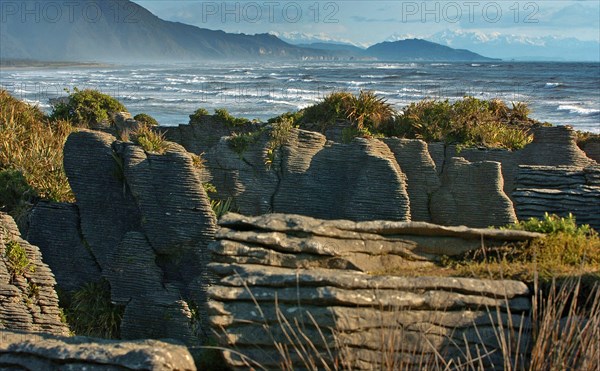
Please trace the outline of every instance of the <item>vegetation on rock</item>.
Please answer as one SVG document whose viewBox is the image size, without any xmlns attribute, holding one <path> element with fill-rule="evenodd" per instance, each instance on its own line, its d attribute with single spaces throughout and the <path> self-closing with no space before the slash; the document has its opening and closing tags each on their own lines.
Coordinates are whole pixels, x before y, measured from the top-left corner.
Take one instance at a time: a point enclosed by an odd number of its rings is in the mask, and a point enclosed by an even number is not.
<svg viewBox="0 0 600 371">
<path fill-rule="evenodd" d="M 23 247 L 16 241 L 8 241 L 5 246 L 4 258 L 6 259 L 7 268 L 13 280 L 20 276 L 22 276 L 27 272 L 35 273 L 35 267 L 27 255 L 27 253 Z"/>
<path fill-rule="evenodd" d="M 61 119 L 70 121 L 74 126 L 87 127 L 105 122 L 111 125 L 115 124 L 110 114 L 118 112 L 127 112 L 126 107 L 116 99 L 110 96 L 91 89 L 80 90 L 75 88 L 73 93 L 70 93 L 66 101 L 60 101 L 54 104 L 50 118 L 53 120 Z"/>
<path fill-rule="evenodd" d="M 189 115 L 190 121 L 189 119 L 189 124 L 191 125 L 200 124 L 203 117 L 205 116 L 209 116 L 209 112 L 205 109 L 203 108 L 199 108 L 191 115 Z"/>
<path fill-rule="evenodd" d="M 169 146 L 169 144 L 165 138 L 165 134 L 157 132 L 150 127 L 146 125 L 140 125 L 136 131 L 132 133 L 131 137 L 135 143 L 139 145 L 147 152 L 151 152 L 161 154 L 165 153 Z"/>
<path fill-rule="evenodd" d="M 62 120 L 51 121 L 37 108 L 15 99 L 4 90 L 0 90 L 0 173 L 0 188 L 2 192 L 0 199 L 0 208 L 18 218 L 20 207 L 38 197 L 56 201 L 74 201 L 72 192 L 63 169 L 63 147 L 67 137 L 73 130 L 72 126 L 66 121 Z"/>
<path fill-rule="evenodd" d="M 478 277 L 509 278 L 522 280 L 528 282 L 533 282 L 535 273 L 544 282 L 549 282 L 558 277 L 566 277 L 587 275 L 591 280 L 600 283 L 600 237 L 594 230 L 587 225 L 578 226 L 573 216 L 562 217 L 546 214 L 543 219 L 532 218 L 528 220 L 518 222 L 504 228 L 523 230 L 547 234 L 544 238 L 537 239 L 527 244 L 515 244 L 493 249 L 484 247 L 468 253 L 457 259 L 449 259 L 444 262 L 447 267 L 453 269 L 457 274 Z"/>
<path fill-rule="evenodd" d="M 152 126 L 158 126 L 159 124 L 156 119 L 149 115 L 144 113 L 141 113 L 136 115 L 132 118 L 138 122 L 145 125 Z"/>
<path fill-rule="evenodd" d="M 467 147 L 480 146 L 490 148 L 504 148 L 512 150 L 520 149 L 532 141 L 532 137 L 529 131 L 532 126 L 540 124 L 528 117 L 530 110 L 525 103 L 513 103 L 511 108 L 498 99 L 482 100 L 472 97 L 466 97 L 453 103 L 448 101 L 426 100 L 408 105 L 401 111 L 397 111 L 381 97 L 370 91 L 362 91 L 357 95 L 347 92 L 336 92 L 325 97 L 321 102 L 294 113 L 289 112 L 270 120 L 272 122 L 286 118 L 292 120 L 302 128 L 324 132 L 337 123 L 347 126 L 343 131 L 343 140 L 347 142 L 355 137 L 392 136 L 414 139 L 421 139 L 428 142 L 441 141 Z"/>
<path fill-rule="evenodd" d="M 124 307 L 112 304 L 109 285 L 105 280 L 93 283 L 88 283 L 78 290 L 71 294 L 61 294 L 61 307 L 64 308 L 64 314 L 71 330 L 77 335 L 88 336 L 112 339 L 118 339 L 121 320 L 123 315 Z"/>
</svg>

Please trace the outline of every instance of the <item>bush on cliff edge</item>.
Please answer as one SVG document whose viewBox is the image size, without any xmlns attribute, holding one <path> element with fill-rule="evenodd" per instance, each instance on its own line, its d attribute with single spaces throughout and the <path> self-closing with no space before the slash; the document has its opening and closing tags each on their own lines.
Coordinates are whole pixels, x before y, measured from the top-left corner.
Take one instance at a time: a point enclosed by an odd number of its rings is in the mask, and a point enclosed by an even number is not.
<svg viewBox="0 0 600 371">
<path fill-rule="evenodd" d="M 111 114 L 118 112 L 127 112 L 126 107 L 116 99 L 110 96 L 91 89 L 80 90 L 74 87 L 74 92 L 70 93 L 66 101 L 59 101 L 54 104 L 52 112 L 50 116 L 50 120 L 65 120 L 70 121 L 74 126 L 87 127 L 99 124 L 105 122 L 113 126 L 114 122 Z"/>
</svg>

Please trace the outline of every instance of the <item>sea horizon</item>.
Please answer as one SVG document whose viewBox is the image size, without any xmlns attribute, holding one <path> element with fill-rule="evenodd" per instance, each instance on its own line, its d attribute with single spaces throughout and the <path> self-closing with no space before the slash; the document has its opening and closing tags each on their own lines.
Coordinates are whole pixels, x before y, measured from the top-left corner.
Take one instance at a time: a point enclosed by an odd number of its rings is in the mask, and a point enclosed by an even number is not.
<svg viewBox="0 0 600 371">
<path fill-rule="evenodd" d="M 335 91 L 346 90 L 352 92 L 370 90 L 381 96 L 399 110 L 411 103 L 426 99 L 448 100 L 452 101 L 468 96 L 484 99 L 500 99 L 506 102 L 526 102 L 532 110 L 531 117 L 555 125 L 569 125 L 578 130 L 600 133 L 600 98 L 597 93 L 600 82 L 600 64 L 593 62 L 577 62 L 495 61 L 484 62 L 310 61 L 229 61 L 220 63 L 213 62 L 154 64 L 110 64 L 96 65 L 0 68 L 0 85 L 15 97 L 36 105 L 48 113 L 51 109 L 50 100 L 65 96 L 74 89 L 95 89 L 119 99 L 132 114 L 146 113 L 156 118 L 162 126 L 174 126 L 188 123 L 188 116 L 199 108 L 213 109 L 226 108 L 234 115 L 262 121 L 286 112 L 299 110 L 317 102 L 324 96 Z"/>
</svg>

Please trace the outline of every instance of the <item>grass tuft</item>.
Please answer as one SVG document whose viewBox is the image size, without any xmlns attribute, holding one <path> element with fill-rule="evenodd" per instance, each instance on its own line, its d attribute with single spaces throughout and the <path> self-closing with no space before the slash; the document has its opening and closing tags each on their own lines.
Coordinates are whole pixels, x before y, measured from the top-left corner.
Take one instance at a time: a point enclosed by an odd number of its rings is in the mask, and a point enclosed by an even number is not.
<svg viewBox="0 0 600 371">
<path fill-rule="evenodd" d="M 140 125 L 136 131 L 132 135 L 134 143 L 139 145 L 147 152 L 162 154 L 166 152 L 169 147 L 169 142 L 165 138 L 165 134 L 154 131 L 151 127 L 144 125 Z"/>
<path fill-rule="evenodd" d="M 22 276 L 27 272 L 31 273 L 35 272 L 35 265 L 31 261 L 27 255 L 27 253 L 23 247 L 16 241 L 13 240 L 6 243 L 4 256 L 6 260 L 7 268 L 13 280 L 18 277 Z"/>
<path fill-rule="evenodd" d="M 88 283 L 70 295 L 65 294 L 61 295 L 61 307 L 64 308 L 64 315 L 70 328 L 76 335 L 97 337 L 111 339 L 118 339 L 120 335 L 120 325 L 124 310 L 124 307 L 112 304 L 111 300 L 109 283 L 103 280 L 95 283 Z"/>
<path fill-rule="evenodd" d="M 29 201 L 32 196 L 55 201 L 73 202 L 74 198 L 63 168 L 63 147 L 67 137 L 73 130 L 72 126 L 66 121 L 61 120 L 55 121 L 48 120 L 38 108 L 31 106 L 12 97 L 5 90 L 0 90 L 0 171 L 5 171 L 2 176 L 2 187 L 10 192 L 22 192 L 20 199 Z M 25 187 L 17 172 L 25 179 L 29 187 Z M 9 202 L 3 200 L 4 207 Z"/>
</svg>

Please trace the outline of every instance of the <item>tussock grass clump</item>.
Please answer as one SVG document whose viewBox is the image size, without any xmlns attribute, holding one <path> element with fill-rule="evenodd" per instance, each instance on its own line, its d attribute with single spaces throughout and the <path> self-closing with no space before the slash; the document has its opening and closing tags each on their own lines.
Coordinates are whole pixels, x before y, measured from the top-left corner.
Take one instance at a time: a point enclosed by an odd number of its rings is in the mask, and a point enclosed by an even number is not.
<svg viewBox="0 0 600 371">
<path fill-rule="evenodd" d="M 448 101 L 424 100 L 405 107 L 402 114 L 394 125 L 385 129 L 386 134 L 424 140 L 428 142 L 439 141 L 458 144 L 464 147 L 481 146 L 489 148 L 504 148 L 512 150 L 521 149 L 533 140 L 528 129 L 536 123 L 528 117 L 530 111 L 525 103 L 513 103 L 511 108 L 501 101 L 496 99 L 485 101 L 470 96 L 452 103 Z"/>
<path fill-rule="evenodd" d="M 74 198 L 63 168 L 63 147 L 67 137 L 73 130 L 72 126 L 65 120 L 50 121 L 37 107 L 31 106 L 14 98 L 4 90 L 0 90 L 0 170 L 2 174 L 0 178 L 0 187 L 3 191 L 1 206 L 12 215 L 11 201 L 6 198 L 13 198 L 12 205 L 21 204 L 19 200 L 29 202 L 33 198 L 40 198 L 58 201 L 73 202 Z M 28 187 L 23 183 L 22 178 L 26 180 Z"/>
<path fill-rule="evenodd" d="M 397 113 L 390 104 L 388 104 L 384 98 L 377 96 L 373 91 L 361 91 L 358 96 L 346 91 L 342 91 L 333 93 L 324 97 L 322 102 L 306 108 L 296 113 L 287 113 L 272 120 L 290 119 L 298 124 L 303 128 L 316 130 L 323 132 L 332 126 L 338 123 L 347 123 L 355 130 L 347 131 L 348 135 L 354 134 L 354 136 L 369 136 L 378 132 L 383 125 L 390 125 L 395 119 Z"/>
<path fill-rule="evenodd" d="M 499 99 L 483 100 L 472 97 L 466 97 L 453 103 L 447 100 L 441 101 L 426 99 L 409 105 L 399 112 L 383 99 L 371 91 L 361 91 L 357 96 L 345 91 L 333 93 L 325 97 L 321 102 L 294 113 L 289 112 L 270 120 L 272 122 L 285 118 L 291 119 L 305 129 L 323 132 L 337 123 L 348 124 L 343 133 L 343 141 L 347 142 L 356 137 L 400 137 L 424 140 L 428 142 L 441 141 L 467 147 L 503 148 L 513 150 L 521 149 L 533 140 L 529 131 L 532 126 L 541 124 L 528 117 L 530 109 L 524 102 L 512 103 L 511 107 Z"/>
<path fill-rule="evenodd" d="M 130 135 L 134 142 L 139 145 L 147 152 L 151 152 L 160 154 L 164 154 L 169 147 L 169 142 L 165 138 L 165 134 L 157 132 L 150 127 L 146 125 L 140 125 L 138 129 Z"/>
<path fill-rule="evenodd" d="M 109 283 L 103 280 L 95 283 L 88 283 L 78 290 L 71 294 L 61 294 L 61 307 L 64 308 L 64 314 L 70 329 L 77 335 L 115 339 L 119 338 L 121 321 L 124 311 L 124 307 L 112 304 L 111 300 Z"/>
<path fill-rule="evenodd" d="M 110 125 L 114 124 L 111 114 L 118 112 L 127 112 L 126 107 L 113 97 L 91 89 L 80 90 L 75 88 L 73 93 L 70 93 L 65 102 L 61 100 L 54 104 L 52 112 L 50 116 L 51 120 L 69 120 L 74 126 L 89 127 L 107 121 Z"/>
</svg>

